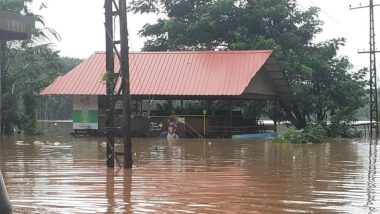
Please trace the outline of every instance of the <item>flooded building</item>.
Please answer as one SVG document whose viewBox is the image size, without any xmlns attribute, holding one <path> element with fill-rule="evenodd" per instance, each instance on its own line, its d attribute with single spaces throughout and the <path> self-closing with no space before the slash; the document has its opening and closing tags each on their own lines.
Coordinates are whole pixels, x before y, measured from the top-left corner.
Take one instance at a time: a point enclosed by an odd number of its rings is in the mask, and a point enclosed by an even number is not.
<svg viewBox="0 0 380 214">
<path fill-rule="evenodd" d="M 178 125 L 178 132 L 183 136 L 230 136 L 235 133 L 252 133 L 275 129 L 274 124 L 270 125 L 261 124 L 256 120 L 241 122 L 241 111 L 235 108 L 234 102 L 241 100 L 273 100 L 292 96 L 287 80 L 276 59 L 271 56 L 272 50 L 260 50 L 256 51 L 213 51 L 191 52 L 130 52 L 130 81 L 132 104 L 132 131 L 135 136 L 158 136 L 166 127 L 167 121 L 175 121 Z M 107 109 L 105 65 L 106 61 L 104 52 L 96 52 L 64 76 L 59 77 L 50 85 L 42 91 L 41 95 L 67 95 L 73 97 L 73 132 L 79 132 L 83 130 L 101 133 L 105 131 L 105 121 Z M 122 101 L 120 96 L 116 103 L 116 121 L 120 124 L 122 112 Z M 206 107 L 216 101 L 222 102 L 227 108 L 211 111 Z M 115 88 L 116 92 L 120 85 L 120 78 L 116 76 L 118 80 Z M 119 70 L 119 65 L 117 61 L 115 71 Z M 194 105 L 194 101 L 198 102 L 198 105 Z M 200 101 L 204 105 L 199 105 Z"/>
</svg>

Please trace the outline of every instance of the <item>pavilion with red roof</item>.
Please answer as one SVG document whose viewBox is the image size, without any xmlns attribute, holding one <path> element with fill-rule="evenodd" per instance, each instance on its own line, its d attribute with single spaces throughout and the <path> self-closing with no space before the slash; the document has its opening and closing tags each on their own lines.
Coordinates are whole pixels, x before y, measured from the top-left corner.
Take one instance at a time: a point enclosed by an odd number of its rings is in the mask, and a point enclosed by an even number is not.
<svg viewBox="0 0 380 214">
<path fill-rule="evenodd" d="M 161 131 L 164 124 L 163 118 L 175 118 L 185 124 L 183 129 L 185 133 L 192 132 L 202 133 L 207 126 L 208 133 L 203 133 L 210 136 L 216 131 L 210 131 L 219 128 L 221 132 L 232 133 L 235 128 L 238 133 L 238 127 L 232 127 L 232 112 L 226 116 L 229 125 L 217 125 L 207 112 L 203 111 L 193 114 L 183 114 L 183 100 L 228 100 L 231 104 L 233 100 L 260 99 L 285 99 L 292 96 L 287 79 L 276 59 L 271 56 L 272 50 L 257 50 L 255 51 L 221 51 L 179 52 L 133 52 L 129 53 L 130 75 L 130 86 L 134 112 L 132 130 L 139 135 L 152 136 Z M 105 52 L 96 52 L 91 56 L 65 75 L 58 78 L 40 93 L 43 95 L 66 95 L 73 96 L 73 130 L 89 129 L 103 130 L 106 101 L 105 66 Z M 151 109 L 154 100 L 167 101 L 181 101 L 181 109 L 171 109 L 168 113 L 163 115 Z M 115 61 L 115 71 L 119 71 L 119 62 Z M 243 132 L 252 132 L 255 130 L 239 130 Z"/>
</svg>

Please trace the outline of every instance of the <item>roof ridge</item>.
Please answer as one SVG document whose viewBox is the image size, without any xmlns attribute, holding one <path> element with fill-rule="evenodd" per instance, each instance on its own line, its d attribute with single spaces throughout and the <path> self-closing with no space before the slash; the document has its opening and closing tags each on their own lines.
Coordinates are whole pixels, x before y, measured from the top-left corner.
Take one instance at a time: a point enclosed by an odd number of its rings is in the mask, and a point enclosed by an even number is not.
<svg viewBox="0 0 380 214">
<path fill-rule="evenodd" d="M 230 96 L 241 95 L 252 79 L 267 61 L 273 51 L 270 50 L 242 50 L 238 51 L 208 51 L 166 52 L 131 52 L 130 71 L 131 95 L 153 95 L 204 96 Z M 106 61 L 105 52 L 96 52 L 62 77 L 57 79 L 41 93 L 45 95 L 50 94 L 81 94 L 106 95 L 106 88 L 102 78 L 107 69 L 105 69 Z M 115 70 L 118 70 L 120 65 L 115 56 Z"/>
<path fill-rule="evenodd" d="M 230 54 L 249 53 L 260 53 L 273 52 L 273 50 L 230 50 L 228 51 L 131 51 L 128 53 L 133 54 Z M 104 54 L 107 52 L 103 51 L 95 51 L 94 55 L 95 54 Z"/>
</svg>

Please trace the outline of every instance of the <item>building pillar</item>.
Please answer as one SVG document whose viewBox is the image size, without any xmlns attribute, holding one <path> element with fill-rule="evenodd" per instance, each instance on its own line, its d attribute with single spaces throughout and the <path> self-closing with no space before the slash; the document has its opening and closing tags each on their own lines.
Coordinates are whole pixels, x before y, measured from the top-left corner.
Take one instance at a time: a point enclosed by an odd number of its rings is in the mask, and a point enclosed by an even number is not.
<svg viewBox="0 0 380 214">
<path fill-rule="evenodd" d="M 3 214 L 11 213 L 12 211 L 12 207 L 6 190 L 4 181 L 2 175 L 1 170 L 0 173 L 0 213 L 5 213 Z"/>
<path fill-rule="evenodd" d="M 278 102 L 277 98 L 274 102 L 274 110 L 273 114 L 274 128 L 274 132 L 277 132 L 277 119 L 278 119 L 277 117 L 278 113 L 277 115 L 278 107 Z"/>
<path fill-rule="evenodd" d="M 184 114 L 183 109 L 183 100 L 181 98 L 181 105 L 180 103 L 181 107 L 180 105 L 181 113 L 182 114 Z"/>
<path fill-rule="evenodd" d="M 168 116 L 172 116 L 173 115 L 172 100 L 168 100 L 167 102 L 168 106 L 168 110 L 169 114 Z"/>
<path fill-rule="evenodd" d="M 143 112 L 143 99 L 141 99 L 140 102 L 140 113 L 142 116 Z"/>
<path fill-rule="evenodd" d="M 232 136 L 232 111 L 233 103 L 232 98 L 229 98 L 229 103 L 228 107 L 229 105 L 228 112 L 229 110 L 228 121 L 228 127 L 230 135 Z"/>
<path fill-rule="evenodd" d="M 0 41 L 0 134 L 1 138 L 3 136 L 3 132 L 2 117 L 3 117 L 2 112 L 2 94 L 3 82 L 5 81 L 1 80 L 5 77 L 2 77 L 2 75 L 5 71 L 6 67 L 6 55 L 7 45 L 6 41 Z"/>
</svg>

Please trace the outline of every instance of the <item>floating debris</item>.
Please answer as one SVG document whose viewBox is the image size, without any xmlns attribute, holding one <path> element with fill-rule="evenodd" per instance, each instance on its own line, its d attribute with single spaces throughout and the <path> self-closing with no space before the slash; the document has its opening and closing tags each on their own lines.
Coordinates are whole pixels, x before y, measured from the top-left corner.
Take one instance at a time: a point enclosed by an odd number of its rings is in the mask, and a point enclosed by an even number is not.
<svg viewBox="0 0 380 214">
<path fill-rule="evenodd" d="M 25 145 L 24 141 L 21 141 L 17 140 L 15 144 L 18 145 Z"/>
<path fill-rule="evenodd" d="M 43 145 L 44 143 L 40 141 L 34 141 L 33 144 L 36 145 Z"/>
</svg>

